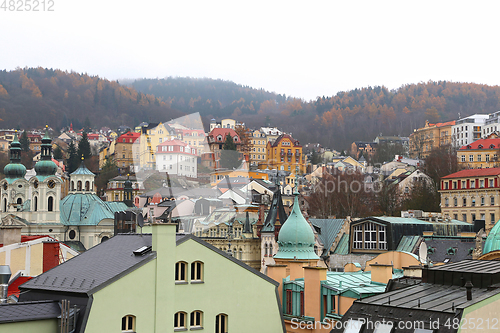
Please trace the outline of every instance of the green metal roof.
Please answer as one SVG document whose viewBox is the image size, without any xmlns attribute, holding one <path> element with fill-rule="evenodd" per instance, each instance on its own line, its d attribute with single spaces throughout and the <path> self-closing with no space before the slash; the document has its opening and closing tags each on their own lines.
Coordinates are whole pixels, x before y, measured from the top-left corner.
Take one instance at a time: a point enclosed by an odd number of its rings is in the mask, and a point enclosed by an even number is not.
<svg viewBox="0 0 500 333">
<path fill-rule="evenodd" d="M 419 241 L 421 237 L 419 236 L 403 236 L 396 249 L 396 251 L 400 251 L 412 253 L 414 250 L 416 245 Z"/>
<path fill-rule="evenodd" d="M 483 250 L 483 254 L 486 254 L 493 251 L 500 250 L 500 224 L 498 221 L 494 226 L 489 233 L 484 245 Z"/>
<path fill-rule="evenodd" d="M 74 193 L 66 195 L 60 204 L 60 220 L 63 225 L 97 225 L 104 219 L 114 219 L 114 214 L 115 212 L 127 210 L 129 208 L 122 202 L 104 202 L 94 194 Z"/>
<path fill-rule="evenodd" d="M 365 296 L 385 292 L 386 284 L 371 281 L 371 272 L 357 271 L 359 272 L 327 272 L 327 280 L 323 284 L 325 287 L 336 290 L 340 294 L 351 293 L 355 297 Z M 393 274 L 393 278 L 398 278 L 403 276 L 403 272 L 400 270 L 394 270 Z"/>
<path fill-rule="evenodd" d="M 95 176 L 95 174 L 93 173 L 88 169 L 86 167 L 83 160 L 82 161 L 82 162 L 78 168 L 70 175 L 90 175 Z"/>
<path fill-rule="evenodd" d="M 279 250 L 273 258 L 284 259 L 319 259 L 319 258 L 314 251 L 315 240 L 313 230 L 303 216 L 300 210 L 298 200 L 298 193 L 295 193 L 295 196 L 292 211 L 280 230 L 278 237 Z"/>
<path fill-rule="evenodd" d="M 341 254 L 343 255 L 348 254 L 348 249 L 349 235 L 344 233 L 341 238 L 335 250 L 334 249 L 334 254 Z"/>
</svg>

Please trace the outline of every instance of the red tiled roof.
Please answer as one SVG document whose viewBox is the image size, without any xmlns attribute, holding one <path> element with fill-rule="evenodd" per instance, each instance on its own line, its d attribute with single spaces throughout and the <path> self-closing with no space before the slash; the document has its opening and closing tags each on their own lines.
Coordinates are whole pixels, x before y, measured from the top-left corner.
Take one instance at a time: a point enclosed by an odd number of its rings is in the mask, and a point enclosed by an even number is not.
<svg viewBox="0 0 500 333">
<path fill-rule="evenodd" d="M 239 136 L 236 132 L 235 130 L 228 128 L 214 128 L 208 135 L 214 138 L 214 141 L 218 135 L 221 135 L 222 136 L 222 140 L 219 142 L 224 142 L 225 140 L 226 135 L 229 133 L 233 138 L 236 136 L 240 137 Z M 239 145 L 239 141 L 238 139 L 238 142 L 234 142 Z"/>
<path fill-rule="evenodd" d="M 446 126 L 455 125 L 455 120 L 451 121 L 442 123 L 430 124 L 429 125 L 429 126 L 433 126 L 440 127 Z"/>
<path fill-rule="evenodd" d="M 32 277 L 23 276 L 19 276 L 18 278 L 11 283 L 8 287 L 8 296 L 15 295 L 13 296 L 19 297 L 20 291 L 18 287 L 22 284 L 32 279 Z"/>
<path fill-rule="evenodd" d="M 48 235 L 40 235 L 28 236 L 22 235 L 21 238 L 21 242 L 26 242 L 38 239 L 40 238 L 49 237 Z"/>
<path fill-rule="evenodd" d="M 162 143 L 157 146 L 160 146 L 176 145 L 181 146 L 187 146 L 188 144 L 182 141 L 177 139 L 172 139 L 174 140 L 169 140 L 165 141 Z"/>
<path fill-rule="evenodd" d="M 278 146 L 281 141 L 285 138 L 291 139 L 290 140 L 294 146 L 295 147 L 302 147 L 299 142 L 299 141 L 295 139 L 288 134 L 283 134 L 279 136 L 278 137 L 271 146 L 274 147 Z"/>
<path fill-rule="evenodd" d="M 446 176 L 442 177 L 442 179 L 457 178 L 476 177 L 489 176 L 493 176 L 500 175 L 500 168 L 485 168 L 481 169 L 469 169 L 460 171 Z"/>
<path fill-rule="evenodd" d="M 481 149 L 496 149 L 500 148 L 500 138 L 496 139 L 481 139 L 473 142 L 468 145 L 462 146 L 459 150 Z M 482 145 L 482 148 L 479 148 L 479 145 Z M 489 146 L 493 145 L 493 147 Z"/>
</svg>

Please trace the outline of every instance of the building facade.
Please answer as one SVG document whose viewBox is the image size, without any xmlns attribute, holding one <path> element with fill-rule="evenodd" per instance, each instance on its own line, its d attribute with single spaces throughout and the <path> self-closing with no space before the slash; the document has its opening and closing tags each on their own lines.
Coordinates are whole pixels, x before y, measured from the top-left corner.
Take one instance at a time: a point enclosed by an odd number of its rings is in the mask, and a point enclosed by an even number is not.
<svg viewBox="0 0 500 333">
<path fill-rule="evenodd" d="M 140 137 L 140 133 L 132 132 L 130 131 L 121 135 L 116 139 L 114 147 L 114 160 L 116 165 L 121 171 L 126 172 L 129 170 L 130 166 L 134 166 L 134 156 L 133 147 L 136 140 Z"/>
<path fill-rule="evenodd" d="M 441 210 L 443 217 L 447 217 L 460 220 L 465 222 L 472 223 L 476 220 L 485 220 L 486 228 L 489 231 L 500 217 L 500 168 L 489 168 L 487 169 L 475 169 L 463 170 L 446 176 L 441 178 L 440 190 L 441 200 Z"/>
<path fill-rule="evenodd" d="M 483 131 L 483 127 L 489 116 L 488 114 L 475 114 L 468 117 L 462 118 L 456 121 L 456 124 L 452 126 L 452 142 L 453 146 L 458 148 L 471 143 L 479 139 L 481 139 Z"/>
<path fill-rule="evenodd" d="M 500 166 L 500 162 L 498 159 L 500 152 L 500 138 L 487 138 L 485 139 L 480 139 L 469 144 L 462 146 L 457 152 L 457 156 L 460 167 L 469 169 L 476 168 L 492 168 Z M 495 136 L 493 133 L 491 136 Z"/>
<path fill-rule="evenodd" d="M 156 153 L 156 167 L 159 172 L 167 172 L 173 175 L 184 176 L 192 178 L 196 178 L 197 174 L 197 150 L 184 142 L 179 140 L 168 140 L 158 145 Z"/>
<path fill-rule="evenodd" d="M 423 159 L 427 157 L 433 149 L 437 148 L 444 145 L 448 145 L 452 144 L 452 128 L 455 124 L 455 120 L 449 122 L 432 124 L 426 121 L 425 126 L 416 130 L 410 135 L 409 140 L 410 158 L 414 158 Z"/>
<path fill-rule="evenodd" d="M 306 166 L 305 155 L 302 154 L 302 147 L 299 142 L 286 133 L 280 136 L 272 143 L 268 141 L 266 146 L 267 158 L 267 164 L 265 168 L 295 172 L 297 169 L 299 174 L 304 174 L 306 170 Z M 264 170 L 264 164 L 260 167 Z"/>
</svg>

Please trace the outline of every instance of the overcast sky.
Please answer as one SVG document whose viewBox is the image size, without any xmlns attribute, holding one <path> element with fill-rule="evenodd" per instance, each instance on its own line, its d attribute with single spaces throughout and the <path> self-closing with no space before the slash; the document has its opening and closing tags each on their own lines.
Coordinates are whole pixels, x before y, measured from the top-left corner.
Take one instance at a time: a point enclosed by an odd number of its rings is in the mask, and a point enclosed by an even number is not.
<svg viewBox="0 0 500 333">
<path fill-rule="evenodd" d="M 499 49 L 499 1 L 275 1 L 201 1 L 53 0 L 53 12 L 16 12 L 0 9 L 0 68 L 10 70 L 20 66 L 57 68 L 97 75 L 110 79 L 179 76 L 218 78 L 308 100 L 324 95 L 328 96 L 350 89 L 379 85 L 393 89 L 405 84 L 431 80 L 448 80 L 496 85 L 500 82 Z"/>
</svg>

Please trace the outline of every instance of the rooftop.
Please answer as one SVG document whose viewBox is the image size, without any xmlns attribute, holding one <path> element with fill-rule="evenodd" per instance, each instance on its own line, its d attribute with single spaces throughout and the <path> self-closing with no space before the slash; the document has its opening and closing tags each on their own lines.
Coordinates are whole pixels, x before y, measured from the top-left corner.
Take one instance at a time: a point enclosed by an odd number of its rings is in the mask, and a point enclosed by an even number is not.
<svg viewBox="0 0 500 333">
<path fill-rule="evenodd" d="M 462 178 L 470 177 L 495 176 L 500 175 L 500 168 L 483 168 L 479 169 L 468 169 L 459 171 L 443 177 L 440 179 Z"/>
</svg>

